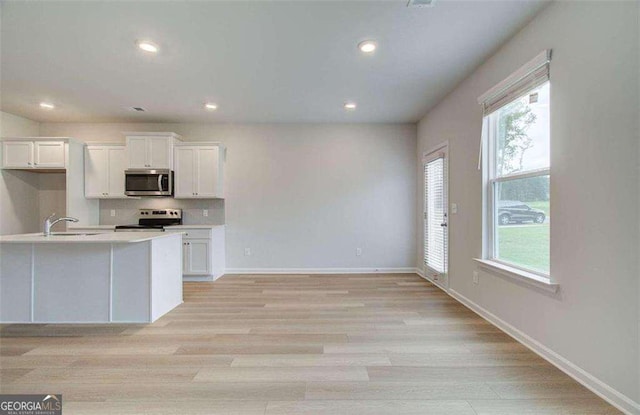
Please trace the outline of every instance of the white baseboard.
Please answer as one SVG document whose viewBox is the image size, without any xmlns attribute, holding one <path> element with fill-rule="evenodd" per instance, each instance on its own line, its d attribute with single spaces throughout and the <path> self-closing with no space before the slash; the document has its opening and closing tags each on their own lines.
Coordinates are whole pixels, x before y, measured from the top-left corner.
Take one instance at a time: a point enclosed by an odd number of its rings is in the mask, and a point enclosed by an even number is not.
<svg viewBox="0 0 640 415">
<path fill-rule="evenodd" d="M 416 268 L 410 267 L 404 268 L 228 268 L 225 270 L 225 274 L 362 274 L 379 273 L 383 274 L 388 273 L 417 273 Z"/>
<path fill-rule="evenodd" d="M 213 276 L 183 276 L 183 281 L 186 282 L 210 282 L 214 281 L 214 280 Z"/>
<path fill-rule="evenodd" d="M 186 282 L 213 282 L 225 274 L 222 273 L 218 273 L 220 274 L 208 275 L 199 276 L 197 275 L 183 276 L 183 281 Z"/>
<path fill-rule="evenodd" d="M 498 317 L 464 296 L 453 289 L 449 289 L 449 295 L 467 307 L 546 360 L 564 372 L 578 382 L 626 414 L 635 415 L 640 415 L 640 404 L 634 401 L 560 355 Z"/>
</svg>

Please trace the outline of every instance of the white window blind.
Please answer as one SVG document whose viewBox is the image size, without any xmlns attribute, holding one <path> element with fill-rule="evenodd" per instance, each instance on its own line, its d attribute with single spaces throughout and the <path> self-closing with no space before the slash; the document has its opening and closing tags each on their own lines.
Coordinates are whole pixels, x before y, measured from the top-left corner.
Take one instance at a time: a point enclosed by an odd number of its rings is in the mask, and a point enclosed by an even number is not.
<svg viewBox="0 0 640 415">
<path fill-rule="evenodd" d="M 445 273 L 446 261 L 446 215 L 445 162 L 444 153 L 436 158 L 425 163 L 424 172 L 425 194 L 424 231 L 425 238 L 424 245 L 424 261 L 427 266 L 433 270 L 440 273 Z"/>
<path fill-rule="evenodd" d="M 552 49 L 546 49 L 540 53 L 501 82 L 496 85 L 483 94 L 478 99 L 478 103 L 482 105 L 483 111 L 483 121 L 480 140 L 480 145 L 478 161 L 478 170 L 481 169 L 483 145 L 486 139 L 487 131 L 487 116 L 527 92 L 549 81 L 550 77 L 550 64 L 552 53 Z"/>
<path fill-rule="evenodd" d="M 478 98 L 478 102 L 483 106 L 483 111 L 485 116 L 493 112 L 522 95 L 528 91 L 549 81 L 549 77 L 551 54 L 551 50 L 549 49 L 542 52 L 524 65 L 507 78 L 486 92 Z"/>
</svg>

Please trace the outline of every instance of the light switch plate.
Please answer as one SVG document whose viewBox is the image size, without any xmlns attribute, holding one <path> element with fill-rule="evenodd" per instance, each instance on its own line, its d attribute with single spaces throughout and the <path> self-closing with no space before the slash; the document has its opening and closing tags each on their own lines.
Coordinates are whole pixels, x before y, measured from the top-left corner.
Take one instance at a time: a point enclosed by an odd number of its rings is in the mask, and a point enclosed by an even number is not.
<svg viewBox="0 0 640 415">
<path fill-rule="evenodd" d="M 113 209 L 110 210 L 110 215 L 111 217 L 115 217 L 116 215 L 116 211 Z"/>
<path fill-rule="evenodd" d="M 203 209 L 202 212 L 203 217 L 208 217 L 209 213 L 208 209 Z"/>
<path fill-rule="evenodd" d="M 451 213 L 453 214 L 457 214 L 458 210 L 458 208 L 457 203 L 452 203 L 451 206 Z"/>
<path fill-rule="evenodd" d="M 356 248 L 356 256 L 361 256 L 362 254 L 362 248 Z"/>
<path fill-rule="evenodd" d="M 251 256 L 251 248 L 245 248 L 244 251 L 244 255 L 247 256 Z"/>
<path fill-rule="evenodd" d="M 478 284 L 479 282 L 479 275 L 478 271 L 473 271 L 473 282 L 474 284 Z"/>
</svg>

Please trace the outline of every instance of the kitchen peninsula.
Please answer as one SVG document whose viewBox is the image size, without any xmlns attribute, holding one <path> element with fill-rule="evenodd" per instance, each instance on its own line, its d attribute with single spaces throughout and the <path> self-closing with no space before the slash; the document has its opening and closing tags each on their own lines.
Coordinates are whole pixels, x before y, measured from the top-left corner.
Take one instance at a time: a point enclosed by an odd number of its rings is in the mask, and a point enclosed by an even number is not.
<svg viewBox="0 0 640 415">
<path fill-rule="evenodd" d="M 182 303 L 182 233 L 156 232 L 114 232 L 97 234 L 85 233 L 55 233 L 47 237 L 40 233 L 4 236 L 0 236 L 0 323 L 151 323 Z"/>
</svg>

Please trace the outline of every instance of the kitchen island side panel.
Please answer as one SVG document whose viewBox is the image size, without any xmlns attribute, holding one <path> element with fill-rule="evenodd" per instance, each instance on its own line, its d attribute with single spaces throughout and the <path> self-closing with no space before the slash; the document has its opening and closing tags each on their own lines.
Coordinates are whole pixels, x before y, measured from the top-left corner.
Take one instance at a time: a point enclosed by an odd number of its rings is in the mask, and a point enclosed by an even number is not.
<svg viewBox="0 0 640 415">
<path fill-rule="evenodd" d="M 74 243 L 70 244 L 34 244 L 34 322 L 109 322 L 110 262 L 110 252 L 108 244 L 91 244 Z"/>
<path fill-rule="evenodd" d="M 131 244 L 113 244 L 112 322 L 150 322 L 150 270 L 151 241 Z"/>
<path fill-rule="evenodd" d="M 182 303 L 183 299 L 182 284 L 183 280 L 182 271 L 182 234 L 175 234 L 170 237 L 154 239 L 151 243 L 151 322 L 156 320 Z"/>
<path fill-rule="evenodd" d="M 32 244 L 0 244 L 0 322 L 14 322 L 19 323 L 31 321 L 32 289 Z"/>
</svg>

